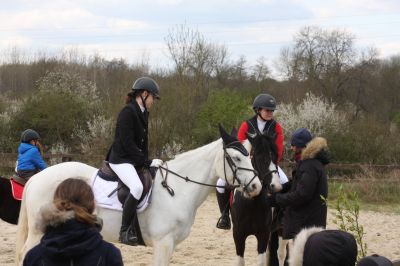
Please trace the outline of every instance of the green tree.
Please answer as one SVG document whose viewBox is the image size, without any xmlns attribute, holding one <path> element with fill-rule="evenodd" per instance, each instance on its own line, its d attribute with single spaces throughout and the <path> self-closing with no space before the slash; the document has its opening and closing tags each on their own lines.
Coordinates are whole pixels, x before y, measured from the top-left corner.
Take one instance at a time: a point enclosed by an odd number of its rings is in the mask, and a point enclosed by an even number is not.
<svg viewBox="0 0 400 266">
<path fill-rule="evenodd" d="M 225 128 L 238 127 L 244 119 L 251 115 L 252 111 L 248 103 L 252 100 L 247 97 L 243 97 L 239 92 L 230 90 L 213 90 L 210 94 L 206 102 L 201 106 L 196 118 L 195 126 L 193 132 L 194 139 L 199 146 L 210 142 L 214 140 L 218 137 L 218 124 L 221 123 Z"/>
<path fill-rule="evenodd" d="M 76 128 L 87 130 L 87 123 L 96 111 L 96 88 L 90 83 L 82 80 L 79 76 L 61 72 L 50 72 L 38 82 L 37 92 L 28 98 L 20 111 L 16 113 L 11 122 L 11 128 L 16 132 L 20 132 L 27 128 L 32 128 L 38 131 L 46 145 L 51 146 L 57 143 L 64 143 L 72 148 L 78 140 L 74 141 L 73 137 L 73 133 Z"/>
</svg>

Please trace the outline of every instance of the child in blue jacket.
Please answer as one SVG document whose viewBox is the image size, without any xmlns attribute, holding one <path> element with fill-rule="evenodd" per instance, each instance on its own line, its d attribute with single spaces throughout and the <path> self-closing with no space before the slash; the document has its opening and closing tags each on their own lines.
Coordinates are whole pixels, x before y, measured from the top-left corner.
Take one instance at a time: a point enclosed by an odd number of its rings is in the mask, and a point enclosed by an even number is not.
<svg viewBox="0 0 400 266">
<path fill-rule="evenodd" d="M 36 131 L 31 129 L 27 129 L 22 133 L 21 138 L 21 142 L 18 148 L 18 157 L 16 171 L 19 177 L 27 179 L 38 172 L 46 168 L 47 166 L 41 156 L 39 149 L 39 142 L 40 136 Z"/>
</svg>

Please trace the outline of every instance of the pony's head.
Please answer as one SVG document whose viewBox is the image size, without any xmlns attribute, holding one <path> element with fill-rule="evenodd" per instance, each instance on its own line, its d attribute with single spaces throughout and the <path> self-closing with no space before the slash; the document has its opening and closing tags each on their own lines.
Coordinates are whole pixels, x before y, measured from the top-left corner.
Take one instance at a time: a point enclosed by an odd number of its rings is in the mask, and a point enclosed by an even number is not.
<svg viewBox="0 0 400 266">
<path fill-rule="evenodd" d="M 277 147 L 275 143 L 275 136 L 269 136 L 258 132 L 254 134 L 248 134 L 248 140 L 250 144 L 250 148 L 252 153 L 252 162 L 255 169 L 259 174 L 259 177 L 262 183 L 267 186 L 271 192 L 277 192 L 283 189 L 281 185 L 277 166 Z"/>
<path fill-rule="evenodd" d="M 236 137 L 228 134 L 222 126 L 220 126 L 220 132 L 222 140 L 222 144 L 223 148 L 216 157 L 214 171 L 217 176 L 225 180 L 228 186 L 235 186 L 242 190 L 245 196 L 250 197 L 257 196 L 261 190 L 261 183 L 252 165 L 248 150 L 241 144 Z"/>
</svg>

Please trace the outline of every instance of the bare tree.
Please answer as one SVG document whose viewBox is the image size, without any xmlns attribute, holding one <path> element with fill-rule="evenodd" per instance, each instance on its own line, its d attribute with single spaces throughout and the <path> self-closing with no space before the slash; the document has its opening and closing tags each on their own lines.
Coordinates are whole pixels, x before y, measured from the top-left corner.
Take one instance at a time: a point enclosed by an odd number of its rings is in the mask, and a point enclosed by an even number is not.
<svg viewBox="0 0 400 266">
<path fill-rule="evenodd" d="M 357 54 L 353 44 L 354 36 L 344 31 L 334 30 L 332 31 L 324 30 L 318 27 L 305 27 L 295 36 L 293 48 L 285 48 L 281 51 L 280 66 L 280 71 L 287 79 L 301 81 L 312 90 L 318 94 L 324 94 L 329 97 L 339 101 L 346 98 L 345 92 L 346 84 L 352 77 L 351 69 L 357 61 Z"/>
</svg>

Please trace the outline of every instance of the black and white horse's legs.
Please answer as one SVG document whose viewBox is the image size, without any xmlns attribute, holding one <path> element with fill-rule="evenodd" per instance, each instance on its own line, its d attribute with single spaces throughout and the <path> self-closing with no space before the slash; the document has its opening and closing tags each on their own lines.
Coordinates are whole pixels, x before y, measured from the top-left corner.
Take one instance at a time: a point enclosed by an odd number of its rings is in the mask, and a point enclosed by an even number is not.
<svg viewBox="0 0 400 266">
<path fill-rule="evenodd" d="M 257 250 L 258 252 L 257 265 L 262 266 L 268 265 L 267 264 L 267 256 L 266 252 L 268 243 L 269 235 L 270 234 L 258 234 L 256 235 L 257 243 Z"/>
<path fill-rule="evenodd" d="M 247 236 L 241 232 L 242 233 L 238 233 L 236 230 L 233 230 L 233 236 L 235 244 L 236 250 L 237 260 L 235 265 L 240 266 L 245 266 L 244 259 L 245 243 Z"/>
</svg>

